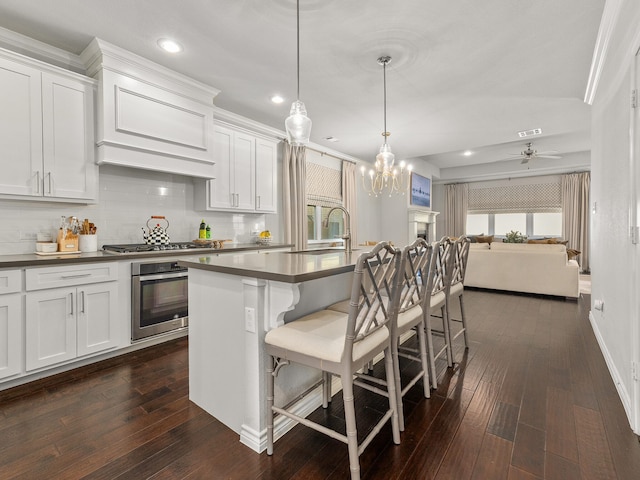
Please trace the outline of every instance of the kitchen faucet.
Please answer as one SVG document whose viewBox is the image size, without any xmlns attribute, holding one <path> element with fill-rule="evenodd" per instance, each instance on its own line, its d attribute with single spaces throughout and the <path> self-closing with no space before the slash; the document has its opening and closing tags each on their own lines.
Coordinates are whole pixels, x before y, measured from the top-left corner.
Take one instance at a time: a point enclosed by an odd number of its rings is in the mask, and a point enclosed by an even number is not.
<svg viewBox="0 0 640 480">
<path fill-rule="evenodd" d="M 345 250 L 348 255 L 352 253 L 351 239 L 350 226 L 350 215 L 346 208 L 342 206 L 337 206 L 330 209 L 326 218 L 324 222 L 324 226 L 328 227 L 329 220 L 331 213 L 335 210 L 339 210 L 343 211 L 346 218 L 345 233 L 341 238 L 345 241 Z"/>
</svg>

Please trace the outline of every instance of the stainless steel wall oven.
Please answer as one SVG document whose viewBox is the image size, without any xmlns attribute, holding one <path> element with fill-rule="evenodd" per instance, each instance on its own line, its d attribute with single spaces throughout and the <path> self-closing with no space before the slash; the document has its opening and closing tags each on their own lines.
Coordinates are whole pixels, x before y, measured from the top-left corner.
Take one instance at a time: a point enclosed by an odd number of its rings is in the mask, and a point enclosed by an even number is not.
<svg viewBox="0 0 640 480">
<path fill-rule="evenodd" d="M 132 340 L 136 341 L 150 336 L 188 327 L 188 274 L 187 269 L 179 266 L 176 261 L 159 261 L 157 262 L 148 262 L 132 263 Z"/>
</svg>

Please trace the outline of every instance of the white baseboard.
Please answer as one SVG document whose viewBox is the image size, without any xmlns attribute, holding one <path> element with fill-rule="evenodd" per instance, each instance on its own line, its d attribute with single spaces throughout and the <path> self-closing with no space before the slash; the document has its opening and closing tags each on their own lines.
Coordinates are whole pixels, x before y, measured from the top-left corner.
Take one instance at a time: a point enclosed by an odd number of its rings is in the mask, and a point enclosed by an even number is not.
<svg viewBox="0 0 640 480">
<path fill-rule="evenodd" d="M 630 427 L 632 424 L 632 413 L 631 398 L 622 380 L 622 378 L 605 343 L 591 310 L 589 313 L 589 318 L 592 328 L 601 351 L 619 396 L 622 402 Z"/>
</svg>

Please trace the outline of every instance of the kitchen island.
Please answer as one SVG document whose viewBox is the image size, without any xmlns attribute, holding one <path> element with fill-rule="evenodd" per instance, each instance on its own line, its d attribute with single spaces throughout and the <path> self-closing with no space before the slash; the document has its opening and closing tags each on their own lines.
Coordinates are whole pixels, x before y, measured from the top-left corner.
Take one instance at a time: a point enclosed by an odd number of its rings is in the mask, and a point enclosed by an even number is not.
<svg viewBox="0 0 640 480">
<path fill-rule="evenodd" d="M 257 452 L 266 449 L 266 385 L 264 337 L 267 331 L 323 308 L 349 295 L 355 266 L 359 252 L 348 254 L 343 250 L 323 252 L 266 252 L 253 255 L 193 256 L 180 259 L 179 264 L 189 268 L 189 394 L 191 400 L 240 435 L 240 441 Z M 294 365 L 281 369 L 276 386 L 276 400 L 279 405 L 293 402 L 302 392 L 316 387 L 318 394 L 294 407 L 298 415 L 305 416 L 321 405 L 320 389 L 316 385 L 320 379 L 320 372 Z M 274 427 L 274 434 L 277 439 L 295 424 L 289 419 L 279 418 Z"/>
</svg>

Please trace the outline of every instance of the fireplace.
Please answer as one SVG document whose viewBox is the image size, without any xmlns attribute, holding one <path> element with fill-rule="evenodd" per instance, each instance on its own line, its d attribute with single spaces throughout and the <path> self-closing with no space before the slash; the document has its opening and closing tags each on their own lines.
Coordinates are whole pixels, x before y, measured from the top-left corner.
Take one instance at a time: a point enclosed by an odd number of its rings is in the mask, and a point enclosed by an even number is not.
<svg viewBox="0 0 640 480">
<path fill-rule="evenodd" d="M 423 238 L 430 243 L 437 240 L 436 235 L 435 226 L 436 216 L 440 213 L 426 210 L 409 209 L 408 213 L 409 221 L 409 239 Z"/>
</svg>

